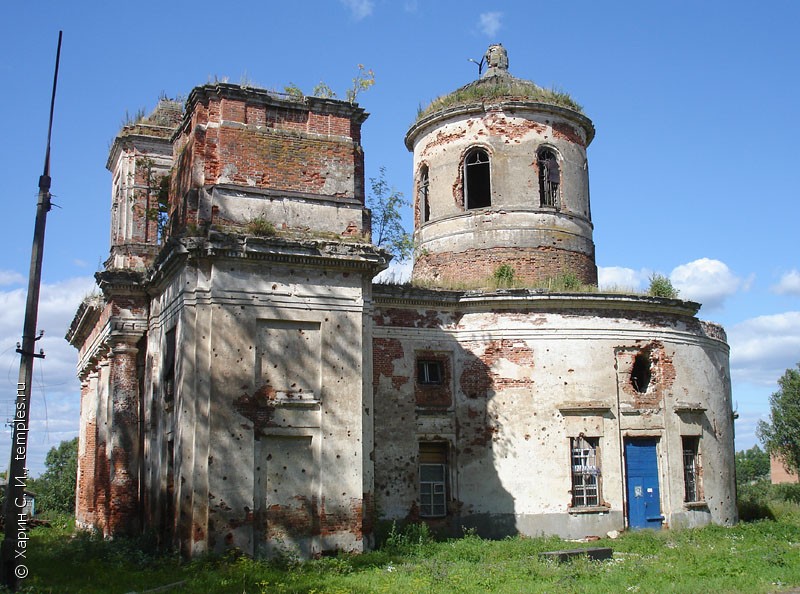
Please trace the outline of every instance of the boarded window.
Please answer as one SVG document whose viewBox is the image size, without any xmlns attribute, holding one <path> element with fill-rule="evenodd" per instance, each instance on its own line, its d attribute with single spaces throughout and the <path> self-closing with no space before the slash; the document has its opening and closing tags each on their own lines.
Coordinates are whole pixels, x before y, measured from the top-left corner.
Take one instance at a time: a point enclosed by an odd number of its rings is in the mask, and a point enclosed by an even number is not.
<svg viewBox="0 0 800 594">
<path fill-rule="evenodd" d="M 447 482 L 448 471 L 447 454 L 448 448 L 446 442 L 420 442 L 419 447 L 419 472 L 420 516 L 433 518 L 438 517 L 445 517 L 447 513 Z"/>
<path fill-rule="evenodd" d="M 682 437 L 685 495 L 684 502 L 696 502 L 702 500 L 700 485 L 699 437 Z"/>
<path fill-rule="evenodd" d="M 423 165 L 420 170 L 418 185 L 418 201 L 422 222 L 428 222 L 430 218 L 429 187 L 429 172 L 428 167 Z"/>
<path fill-rule="evenodd" d="M 466 208 L 469 209 L 481 208 L 491 206 L 490 164 L 488 153 L 483 149 L 474 149 L 467 154 L 465 159 L 464 170 L 464 191 Z"/>
<path fill-rule="evenodd" d="M 537 158 L 539 169 L 540 205 L 546 207 L 557 207 L 560 182 L 560 172 L 558 162 L 555 154 L 551 149 L 543 148 L 537 152 Z"/>
<path fill-rule="evenodd" d="M 600 505 L 600 471 L 598 451 L 599 438 L 579 436 L 571 439 L 572 507 L 591 507 Z"/>
</svg>

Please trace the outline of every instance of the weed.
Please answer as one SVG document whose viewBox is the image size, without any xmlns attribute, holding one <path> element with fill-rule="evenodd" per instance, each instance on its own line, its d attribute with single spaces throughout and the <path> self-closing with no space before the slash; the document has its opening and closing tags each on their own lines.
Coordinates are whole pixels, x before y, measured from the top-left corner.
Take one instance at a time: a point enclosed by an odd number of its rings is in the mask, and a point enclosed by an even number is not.
<svg viewBox="0 0 800 594">
<path fill-rule="evenodd" d="M 276 233 L 276 229 L 274 225 L 262 215 L 249 220 L 245 227 L 247 233 L 259 237 L 273 237 Z"/>
<path fill-rule="evenodd" d="M 495 269 L 493 276 L 493 281 L 497 287 L 512 287 L 515 279 L 515 272 L 512 266 L 504 264 Z"/>
<path fill-rule="evenodd" d="M 648 291 L 649 295 L 656 297 L 676 299 L 679 295 L 679 291 L 675 289 L 668 277 L 658 274 L 654 274 L 650 276 L 650 283 Z"/>
</svg>

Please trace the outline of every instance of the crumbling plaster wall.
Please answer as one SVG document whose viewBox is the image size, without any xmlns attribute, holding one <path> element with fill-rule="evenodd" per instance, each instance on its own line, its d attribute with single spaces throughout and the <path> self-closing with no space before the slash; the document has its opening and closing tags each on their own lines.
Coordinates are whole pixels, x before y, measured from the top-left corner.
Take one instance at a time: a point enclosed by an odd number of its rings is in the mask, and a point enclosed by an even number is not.
<svg viewBox="0 0 800 594">
<path fill-rule="evenodd" d="M 413 137 L 414 171 L 418 183 L 420 169 L 425 165 L 429 173 L 428 196 L 430 220 L 421 221 L 418 191 L 415 200 L 415 237 L 420 256 L 415 262 L 414 278 L 433 280 L 447 279 L 480 280 L 490 277 L 495 268 L 503 263 L 510 263 L 520 278 L 543 280 L 571 272 L 587 283 L 597 282 L 589 198 L 586 130 L 572 119 L 556 112 L 548 112 L 511 102 L 501 105 L 465 111 L 451 116 L 445 115 L 415 132 Z M 490 159 L 491 207 L 467 211 L 463 184 L 463 161 L 468 151 L 476 147 L 486 150 Z M 557 207 L 541 206 L 537 150 L 545 146 L 557 155 L 560 173 Z"/>
<path fill-rule="evenodd" d="M 375 484 L 380 508 L 386 518 L 418 519 L 417 465 L 419 441 L 447 441 L 452 447 L 448 519 L 436 521 L 454 527 L 475 526 L 486 535 L 551 533 L 574 538 L 625 528 L 624 464 L 621 455 L 624 436 L 653 435 L 659 438 L 659 466 L 662 488 L 662 510 L 668 524 L 732 523 L 735 519 L 733 484 L 725 469 L 731 468 L 732 426 L 726 344 L 706 338 L 695 321 L 647 314 L 641 311 L 611 312 L 589 308 L 564 312 L 534 304 L 529 311 L 518 302 L 510 312 L 498 304 L 466 310 L 386 305 L 379 294 L 373 350 L 376 417 Z M 623 388 L 631 378 L 618 368 L 618 349 L 635 351 L 651 345 L 655 333 L 674 369 L 668 383 L 659 384 L 661 402 L 656 406 L 627 409 Z M 569 438 L 581 435 L 598 437 L 602 471 L 602 506 L 586 514 L 571 509 Z M 698 416 L 704 465 L 718 469 L 716 477 L 703 476 L 706 506 L 684 507 L 681 436 L 697 434 L 689 413 L 675 413 L 688 393 L 703 411 Z M 450 353 L 452 403 L 446 410 L 420 406 L 415 397 L 415 358 L 426 352 Z"/>
<path fill-rule="evenodd" d="M 166 331 L 177 317 L 178 367 L 174 410 L 176 506 L 179 514 L 177 538 L 187 555 L 236 547 L 255 555 L 272 555 L 279 546 L 295 547 L 305 556 L 336 549 L 361 551 L 372 536 L 364 530 L 365 507 L 371 500 L 371 461 L 364 458 L 362 415 L 369 406 L 362 393 L 365 285 L 361 272 L 330 268 L 326 270 L 257 260 L 201 259 L 185 267 L 164 287 L 152 310 L 162 317 L 150 325 Z M 153 472 L 152 493 L 166 493 L 164 472 Z M 165 451 L 159 431 L 153 437 L 153 451 Z M 156 381 L 150 396 L 156 409 L 159 389 Z"/>
<path fill-rule="evenodd" d="M 368 222 L 363 215 L 364 191 L 363 151 L 360 142 L 360 126 L 367 116 L 363 109 L 354 104 L 310 97 L 301 101 L 254 89 L 245 89 L 232 85 L 207 85 L 194 89 L 189 98 L 187 114 L 174 145 L 176 169 L 172 189 L 171 219 L 176 226 L 242 225 L 257 217 L 265 217 L 277 228 L 320 231 L 352 235 L 368 232 Z"/>
</svg>

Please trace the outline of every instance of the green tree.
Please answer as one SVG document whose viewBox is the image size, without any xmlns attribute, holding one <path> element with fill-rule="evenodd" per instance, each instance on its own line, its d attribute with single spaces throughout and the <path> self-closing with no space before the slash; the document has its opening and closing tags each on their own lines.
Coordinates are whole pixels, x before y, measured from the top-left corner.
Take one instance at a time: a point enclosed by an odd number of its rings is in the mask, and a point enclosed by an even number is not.
<svg viewBox="0 0 800 594">
<path fill-rule="evenodd" d="M 758 445 L 754 445 L 751 449 L 736 452 L 735 457 L 736 476 L 737 482 L 743 484 L 764 479 L 769 477 L 770 469 L 770 459 L 768 453 L 760 449 Z"/>
<path fill-rule="evenodd" d="M 396 260 L 405 260 L 410 256 L 413 250 L 413 244 L 411 236 L 403 227 L 401 209 L 410 205 L 402 193 L 389 186 L 385 178 L 385 167 L 380 167 L 378 178 L 370 178 L 371 192 L 367 199 L 367 206 L 372 212 L 372 243 L 389 251 Z"/>
<path fill-rule="evenodd" d="M 790 368 L 778 380 L 779 390 L 770 396 L 770 416 L 769 421 L 759 421 L 757 428 L 757 436 L 764 445 L 768 453 L 781 457 L 787 468 L 796 474 L 800 470 L 800 362 L 796 369 Z"/>
<path fill-rule="evenodd" d="M 46 456 L 45 463 L 46 471 L 39 477 L 32 480 L 29 487 L 36 495 L 37 510 L 48 511 L 74 513 L 77 469 L 78 437 L 71 440 L 63 441 L 56 447 L 51 448 Z"/>
</svg>

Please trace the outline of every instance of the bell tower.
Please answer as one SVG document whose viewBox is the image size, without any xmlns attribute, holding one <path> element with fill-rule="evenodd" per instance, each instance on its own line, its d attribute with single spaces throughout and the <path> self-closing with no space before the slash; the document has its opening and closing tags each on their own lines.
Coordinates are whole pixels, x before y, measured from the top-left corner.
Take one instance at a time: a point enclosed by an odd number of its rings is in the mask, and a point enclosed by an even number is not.
<svg viewBox="0 0 800 594">
<path fill-rule="evenodd" d="M 532 82 L 511 76 L 508 70 L 508 54 L 501 44 L 490 46 L 481 64 L 486 67 L 479 79 L 431 103 L 409 130 L 404 141 L 414 156 L 415 194 L 414 203 L 416 256 L 412 279 L 430 286 L 461 288 L 487 288 L 501 266 L 520 284 L 531 286 L 570 275 L 586 285 L 598 282 L 590 208 L 586 149 L 594 136 L 594 125 L 568 95 L 542 88 Z"/>
</svg>

